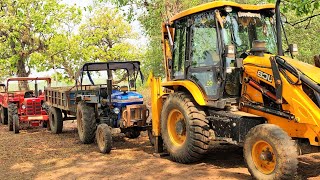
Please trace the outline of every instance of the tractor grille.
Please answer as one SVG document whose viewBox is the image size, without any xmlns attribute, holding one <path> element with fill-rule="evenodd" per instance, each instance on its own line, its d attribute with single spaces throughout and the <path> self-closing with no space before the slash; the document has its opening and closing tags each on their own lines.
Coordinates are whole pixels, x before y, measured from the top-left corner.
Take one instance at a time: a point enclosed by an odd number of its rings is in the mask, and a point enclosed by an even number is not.
<svg viewBox="0 0 320 180">
<path fill-rule="evenodd" d="M 136 104 L 138 105 L 130 105 L 126 106 L 126 108 L 124 112 L 123 111 L 125 122 L 126 120 L 125 127 L 130 127 L 135 126 L 142 127 L 146 125 L 146 106 L 141 104 Z"/>
<path fill-rule="evenodd" d="M 26 115 L 41 115 L 41 101 L 27 101 L 26 106 Z"/>
<path fill-rule="evenodd" d="M 130 117 L 131 115 L 130 119 L 133 120 L 142 120 L 142 109 L 140 108 L 133 108 L 131 109 L 130 110 Z"/>
</svg>

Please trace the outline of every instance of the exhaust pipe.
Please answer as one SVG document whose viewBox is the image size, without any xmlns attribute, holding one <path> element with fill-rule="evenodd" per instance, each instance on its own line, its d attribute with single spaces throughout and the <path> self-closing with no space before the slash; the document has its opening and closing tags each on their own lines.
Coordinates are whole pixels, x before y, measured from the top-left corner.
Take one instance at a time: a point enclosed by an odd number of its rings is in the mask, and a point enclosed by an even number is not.
<svg viewBox="0 0 320 180">
<path fill-rule="evenodd" d="M 280 1 L 282 0 L 277 0 L 276 3 L 275 12 L 276 10 L 276 26 L 277 42 L 278 56 L 282 56 L 284 55 L 282 47 L 282 41 L 281 26 L 281 22 L 280 5 Z"/>
</svg>

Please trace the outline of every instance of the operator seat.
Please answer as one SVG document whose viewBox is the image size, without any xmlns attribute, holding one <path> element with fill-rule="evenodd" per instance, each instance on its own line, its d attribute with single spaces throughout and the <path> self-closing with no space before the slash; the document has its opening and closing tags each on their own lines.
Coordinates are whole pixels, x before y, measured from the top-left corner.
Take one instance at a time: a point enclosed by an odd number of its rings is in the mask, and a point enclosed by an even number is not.
<svg viewBox="0 0 320 180">
<path fill-rule="evenodd" d="M 220 60 L 219 56 L 217 52 L 212 50 L 207 50 L 203 52 L 204 58 L 204 62 L 206 66 L 214 66 L 219 65 L 217 64 L 221 61 Z"/>
</svg>

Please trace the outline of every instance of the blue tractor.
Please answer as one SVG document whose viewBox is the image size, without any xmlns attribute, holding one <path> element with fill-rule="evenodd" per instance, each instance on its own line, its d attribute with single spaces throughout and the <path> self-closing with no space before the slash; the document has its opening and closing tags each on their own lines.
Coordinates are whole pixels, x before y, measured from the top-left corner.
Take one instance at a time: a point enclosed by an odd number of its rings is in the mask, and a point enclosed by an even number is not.
<svg viewBox="0 0 320 180">
<path fill-rule="evenodd" d="M 136 92 L 136 84 L 139 77 L 143 83 L 143 76 L 140 70 L 140 61 L 127 61 L 125 62 L 105 62 L 87 63 L 83 65 L 76 75 L 76 85 L 72 87 L 52 87 L 46 89 L 46 100 L 50 106 L 49 113 L 49 121 L 52 132 L 57 133 L 62 132 L 63 120 L 73 119 L 77 119 L 78 134 L 81 142 L 85 144 L 93 143 L 95 136 L 101 153 L 107 153 L 111 151 L 112 141 L 112 134 L 116 132 L 124 133 L 127 138 L 135 138 L 139 137 L 141 131 L 145 131 L 151 128 L 146 122 L 149 112 L 144 103 L 143 97 L 140 93 Z"/>
</svg>

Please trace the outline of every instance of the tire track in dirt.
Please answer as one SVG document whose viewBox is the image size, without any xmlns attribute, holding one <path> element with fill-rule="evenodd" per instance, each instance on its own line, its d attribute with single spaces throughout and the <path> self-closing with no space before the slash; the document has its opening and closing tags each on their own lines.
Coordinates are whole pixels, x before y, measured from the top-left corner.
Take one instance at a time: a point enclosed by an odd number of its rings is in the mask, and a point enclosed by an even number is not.
<svg viewBox="0 0 320 180">
<path fill-rule="evenodd" d="M 76 122 L 66 121 L 63 133 L 58 135 L 52 134 L 45 129 L 34 129 L 22 130 L 20 134 L 14 134 L 8 131 L 8 127 L 0 125 L 0 179 L 167 179 L 252 179 L 245 166 L 241 149 L 232 147 L 224 147 L 213 150 L 203 161 L 188 165 L 175 163 L 169 160 L 168 157 L 160 158 L 153 156 L 153 149 L 148 140 L 146 133 L 143 133 L 138 139 L 130 139 L 117 137 L 111 153 L 106 155 L 100 154 L 96 144 L 85 145 L 80 143 L 76 128 Z M 299 172 L 302 177 L 314 177 L 315 180 L 320 173 L 320 153 L 316 153 L 300 157 Z"/>
</svg>

